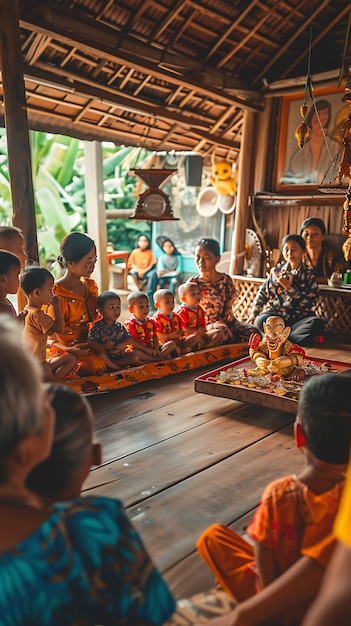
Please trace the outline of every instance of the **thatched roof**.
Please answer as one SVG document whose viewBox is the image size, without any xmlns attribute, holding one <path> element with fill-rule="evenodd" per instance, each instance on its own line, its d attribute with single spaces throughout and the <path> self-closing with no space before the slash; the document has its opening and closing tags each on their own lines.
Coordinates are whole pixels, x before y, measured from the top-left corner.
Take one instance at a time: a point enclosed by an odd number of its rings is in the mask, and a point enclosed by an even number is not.
<svg viewBox="0 0 351 626">
<path fill-rule="evenodd" d="M 110 140 L 118 144 L 141 145 L 153 150 L 190 150 L 208 154 L 215 149 L 217 155 L 235 160 L 240 145 L 243 110 L 263 110 L 267 87 L 276 81 L 305 76 L 308 65 L 312 0 L 69 0 L 19 0 L 22 51 L 29 121 L 31 128 L 60 132 L 86 139 Z M 333 71 L 335 77 L 340 67 L 347 26 L 350 3 L 343 0 L 314 0 L 312 35 L 311 74 Z"/>
</svg>

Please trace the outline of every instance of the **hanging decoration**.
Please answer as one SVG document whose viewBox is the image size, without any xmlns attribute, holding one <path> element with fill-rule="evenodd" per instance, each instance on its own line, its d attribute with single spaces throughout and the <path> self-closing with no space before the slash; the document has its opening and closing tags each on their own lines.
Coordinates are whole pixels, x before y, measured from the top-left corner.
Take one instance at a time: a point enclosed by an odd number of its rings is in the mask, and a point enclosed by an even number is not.
<svg viewBox="0 0 351 626">
<path fill-rule="evenodd" d="M 298 149 L 302 149 L 307 141 L 311 138 L 311 128 L 307 124 L 305 119 L 308 112 L 309 108 L 306 102 L 306 96 L 305 94 L 305 99 L 304 104 L 300 106 L 300 114 L 304 121 L 296 128 L 295 133 L 295 138 L 297 139 Z M 309 82 L 311 77 L 308 77 Z M 306 88 L 304 93 L 306 94 Z M 307 88 L 307 81 L 306 86 Z"/>
<path fill-rule="evenodd" d="M 131 172 L 136 174 L 149 188 L 139 195 L 137 203 L 133 215 L 130 216 L 130 219 L 138 220 L 153 221 L 174 220 L 179 219 L 174 217 L 169 196 L 162 191 L 159 187 L 164 182 L 173 174 L 178 171 L 175 169 L 136 169 Z"/>
<path fill-rule="evenodd" d="M 226 160 L 220 160 L 222 161 L 212 162 L 212 175 L 209 176 L 209 180 L 211 184 L 219 194 L 230 196 L 235 196 L 237 191 L 238 168 L 236 166 L 234 172 L 232 164 Z"/>
</svg>

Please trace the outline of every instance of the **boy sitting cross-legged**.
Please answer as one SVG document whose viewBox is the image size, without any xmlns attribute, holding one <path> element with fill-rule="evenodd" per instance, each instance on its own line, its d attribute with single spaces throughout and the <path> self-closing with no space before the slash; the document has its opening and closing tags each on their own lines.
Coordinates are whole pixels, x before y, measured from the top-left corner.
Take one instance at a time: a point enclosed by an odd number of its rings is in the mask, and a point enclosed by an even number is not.
<svg viewBox="0 0 351 626">
<path fill-rule="evenodd" d="M 119 295 L 112 291 L 104 291 L 98 297 L 98 305 L 102 318 L 95 323 L 88 335 L 88 346 L 99 354 L 109 369 L 113 371 L 120 369 L 123 365 L 138 365 L 149 361 L 153 359 L 153 351 L 151 347 L 141 344 L 130 334 L 122 323 L 118 321 L 121 313 L 121 301 Z"/>
<path fill-rule="evenodd" d="M 181 304 L 177 311 L 182 321 L 182 328 L 185 335 L 195 336 L 198 350 L 199 349 L 217 344 L 218 331 L 213 329 L 207 330 L 204 312 L 200 305 L 201 295 L 200 287 L 196 283 L 189 280 L 178 287 L 178 294 L 181 301 Z"/>
<path fill-rule="evenodd" d="M 132 336 L 142 345 L 152 349 L 152 357 L 148 360 L 155 361 L 165 359 L 177 354 L 177 349 L 174 341 L 169 341 L 160 346 L 157 336 L 156 329 L 156 324 L 155 320 L 148 316 L 150 308 L 149 298 L 144 292 L 133 292 L 128 295 L 127 299 L 128 307 L 131 317 L 124 321 L 124 325 Z"/>
<path fill-rule="evenodd" d="M 174 306 L 175 302 L 174 295 L 170 289 L 160 289 L 154 293 L 154 303 L 157 310 L 153 317 L 156 322 L 156 331 L 160 346 L 170 340 L 175 341 L 178 354 L 183 354 L 188 353 L 197 348 L 200 343 L 196 334 L 184 335 L 182 328 L 182 321 L 180 317 L 174 310 Z"/>
<path fill-rule="evenodd" d="M 265 489 L 259 507 L 246 531 L 253 541 L 253 545 L 224 525 L 218 524 L 208 527 L 196 543 L 202 557 L 214 573 L 218 582 L 228 593 L 239 601 L 237 608 L 227 616 L 212 622 L 214 626 L 252 626 L 262 624 L 292 626 L 299 625 L 306 609 L 315 597 L 334 550 L 336 542 L 333 532 L 333 526 L 343 490 L 351 439 L 351 414 L 349 398 L 350 375 L 330 373 L 311 377 L 302 389 L 295 426 L 295 444 L 303 449 L 305 456 L 305 466 L 298 476 L 292 474 L 274 481 Z"/>
</svg>

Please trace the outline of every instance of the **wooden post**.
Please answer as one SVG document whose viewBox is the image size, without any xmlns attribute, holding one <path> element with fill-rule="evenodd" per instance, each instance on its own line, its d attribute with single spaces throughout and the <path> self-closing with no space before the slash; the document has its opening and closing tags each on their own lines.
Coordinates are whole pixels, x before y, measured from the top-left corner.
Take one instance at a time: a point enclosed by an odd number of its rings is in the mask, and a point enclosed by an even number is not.
<svg viewBox="0 0 351 626">
<path fill-rule="evenodd" d="M 241 274 L 243 270 L 244 259 L 245 255 L 245 240 L 246 230 L 249 220 L 249 201 L 250 191 L 252 187 L 252 162 L 255 113 L 247 110 L 244 112 L 243 131 L 238 165 L 239 169 L 239 178 L 237 196 L 237 208 L 236 208 L 234 229 L 232 242 L 231 259 L 229 271 L 230 274 Z"/>
<path fill-rule="evenodd" d="M 21 229 L 26 239 L 29 258 L 35 261 L 39 261 L 37 238 L 30 146 L 22 58 L 20 40 L 18 0 L 0 0 L 0 58 L 3 86 L 5 123 L 7 134 L 8 160 L 12 199 L 13 215 L 13 225 Z"/>
<path fill-rule="evenodd" d="M 85 177 L 87 226 L 89 236 L 95 241 L 98 259 L 94 274 L 99 287 L 99 291 L 103 291 L 108 290 L 109 282 L 107 251 L 106 215 L 105 208 L 103 186 L 102 151 L 101 143 L 96 141 L 85 141 L 85 162 L 86 166 Z"/>
</svg>

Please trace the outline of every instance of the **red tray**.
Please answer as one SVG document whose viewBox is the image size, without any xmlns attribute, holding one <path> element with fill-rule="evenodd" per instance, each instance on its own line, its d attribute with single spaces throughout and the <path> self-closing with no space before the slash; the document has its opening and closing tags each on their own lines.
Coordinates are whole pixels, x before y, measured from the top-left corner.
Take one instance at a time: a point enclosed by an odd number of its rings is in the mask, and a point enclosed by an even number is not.
<svg viewBox="0 0 351 626">
<path fill-rule="evenodd" d="M 248 356 L 228 364 L 217 369 L 197 377 L 194 382 L 195 391 L 201 393 L 235 400 L 281 410 L 289 413 L 296 414 L 298 402 L 298 392 L 284 395 L 279 395 L 274 391 L 270 389 L 259 388 L 249 388 L 241 384 L 232 384 L 224 382 L 216 382 L 215 377 L 220 373 L 229 369 L 254 368 L 255 365 Z M 348 363 L 319 358 L 308 356 L 305 360 L 320 365 L 327 362 L 331 367 L 330 372 L 340 373 L 351 369 L 351 365 Z"/>
</svg>

